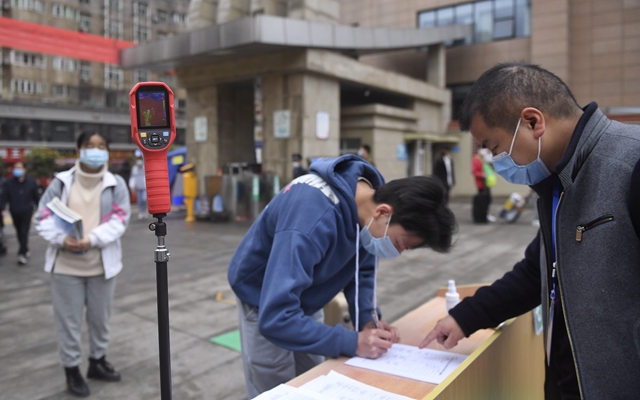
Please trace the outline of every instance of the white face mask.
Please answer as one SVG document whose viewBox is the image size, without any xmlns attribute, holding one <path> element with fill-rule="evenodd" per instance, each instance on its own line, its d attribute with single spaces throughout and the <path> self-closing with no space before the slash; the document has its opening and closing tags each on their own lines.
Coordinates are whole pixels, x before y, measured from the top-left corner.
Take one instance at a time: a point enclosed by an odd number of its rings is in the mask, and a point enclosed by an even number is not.
<svg viewBox="0 0 640 400">
<path fill-rule="evenodd" d="M 385 232 L 382 238 L 376 238 L 371 235 L 369 229 L 374 219 L 372 218 L 369 224 L 361 230 L 360 237 L 360 242 L 367 252 L 379 258 L 394 258 L 400 256 L 400 254 L 391 241 L 390 237 L 387 234 L 391 218 L 390 214 L 386 227 Z"/>
<path fill-rule="evenodd" d="M 540 158 L 541 144 L 541 136 L 538 140 L 538 154 L 536 159 L 532 162 L 524 166 L 516 164 L 511 155 L 517 133 L 520 127 L 521 119 L 519 119 L 510 148 L 509 153 L 503 152 L 493 157 L 493 166 L 496 172 L 508 181 L 515 184 L 534 185 L 540 182 L 552 174 Z"/>
</svg>

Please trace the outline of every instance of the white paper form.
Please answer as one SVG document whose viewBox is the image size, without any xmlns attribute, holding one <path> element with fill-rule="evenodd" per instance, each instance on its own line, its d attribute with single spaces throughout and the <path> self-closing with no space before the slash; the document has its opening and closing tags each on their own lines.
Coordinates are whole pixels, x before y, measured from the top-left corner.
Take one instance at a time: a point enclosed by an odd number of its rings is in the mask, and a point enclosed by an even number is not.
<svg viewBox="0 0 640 400">
<path fill-rule="evenodd" d="M 327 376 L 320 376 L 305 384 L 299 388 L 319 393 L 332 399 L 345 400 L 412 400 L 408 397 L 385 391 L 350 378 L 338 373 L 332 370 Z"/>
<path fill-rule="evenodd" d="M 285 396 L 298 390 L 294 387 L 283 384 L 276 387 L 253 398 L 253 400 L 280 400 Z"/>
<path fill-rule="evenodd" d="M 439 384 L 456 368 L 465 360 L 467 356 L 453 353 L 429 349 L 420 349 L 417 347 L 399 344 L 394 344 L 387 352 L 377 359 L 366 359 L 358 357 L 351 358 L 345 364 L 353 366 L 430 383 Z"/>
</svg>

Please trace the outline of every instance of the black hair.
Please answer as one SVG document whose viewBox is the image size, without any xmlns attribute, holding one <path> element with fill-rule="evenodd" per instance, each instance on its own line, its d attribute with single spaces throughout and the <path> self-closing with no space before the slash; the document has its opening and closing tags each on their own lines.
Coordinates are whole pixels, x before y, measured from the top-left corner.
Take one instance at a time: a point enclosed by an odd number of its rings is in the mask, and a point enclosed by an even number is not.
<svg viewBox="0 0 640 400">
<path fill-rule="evenodd" d="M 499 64 L 484 72 L 472 86 L 461 107 L 459 115 L 460 130 L 468 131 L 475 115 L 479 114 L 489 128 L 499 127 L 510 132 L 515 130 L 520 113 L 524 108 L 533 107 L 546 114 L 558 119 L 571 118 L 579 112 L 580 108 L 569 88 L 559 77 L 537 65 L 529 64 L 522 62 L 510 62 Z"/>
<path fill-rule="evenodd" d="M 96 131 L 90 130 L 86 130 L 81 133 L 77 139 L 76 144 L 76 148 L 79 149 L 84 145 L 88 143 L 90 139 L 93 135 L 97 135 L 104 139 L 106 143 L 107 151 L 109 148 L 109 140 L 101 133 Z"/>
<path fill-rule="evenodd" d="M 362 144 L 361 147 L 369 154 L 371 154 L 371 150 L 370 146 L 366 144 Z"/>
<path fill-rule="evenodd" d="M 408 232 L 424 240 L 420 247 L 428 247 L 438 252 L 447 252 L 451 246 L 453 233 L 457 228 L 455 217 L 451 210 L 446 206 L 444 187 L 438 178 L 431 176 L 415 176 L 391 181 L 377 188 L 373 196 L 373 201 L 377 204 L 385 203 L 393 207 L 393 214 L 391 224 L 399 224 Z"/>
</svg>

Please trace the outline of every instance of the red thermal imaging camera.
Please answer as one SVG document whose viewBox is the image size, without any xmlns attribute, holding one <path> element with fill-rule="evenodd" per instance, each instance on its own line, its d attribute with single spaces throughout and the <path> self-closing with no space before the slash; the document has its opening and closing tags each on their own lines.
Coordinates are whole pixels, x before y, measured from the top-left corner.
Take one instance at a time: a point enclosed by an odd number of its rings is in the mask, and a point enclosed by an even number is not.
<svg viewBox="0 0 640 400">
<path fill-rule="evenodd" d="M 165 84 L 161 82 L 142 82 L 135 85 L 130 92 L 130 111 L 132 134 L 132 138 L 143 153 L 145 170 L 147 194 L 148 212 L 153 215 L 160 214 L 167 214 L 171 208 L 171 200 L 169 182 L 167 153 L 176 136 L 174 112 L 174 95 L 171 89 Z"/>
</svg>

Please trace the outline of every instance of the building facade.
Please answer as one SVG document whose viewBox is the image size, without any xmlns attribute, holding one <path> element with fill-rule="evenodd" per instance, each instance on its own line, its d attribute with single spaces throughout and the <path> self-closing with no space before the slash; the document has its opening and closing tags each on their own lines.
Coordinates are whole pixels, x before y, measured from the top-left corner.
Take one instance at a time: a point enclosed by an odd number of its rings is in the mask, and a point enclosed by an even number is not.
<svg viewBox="0 0 640 400">
<path fill-rule="evenodd" d="M 416 27 L 426 28 L 471 23 L 474 27 L 473 34 L 464 39 L 446 43 L 446 85 L 452 95 L 451 120 L 447 134 L 461 138 L 452 155 L 456 161 L 457 183 L 451 195 L 470 195 L 476 192 L 470 172 L 470 161 L 476 147 L 469 134 L 460 132 L 456 123 L 457 111 L 471 85 L 484 71 L 501 62 L 520 60 L 540 65 L 556 74 L 567 83 L 581 107 L 595 100 L 609 117 L 630 123 L 640 123 L 640 2 L 632 0 L 488 0 L 477 1 L 434 0 L 346 0 L 341 2 L 341 19 L 342 23 L 382 27 Z M 417 51 L 404 51 L 395 53 L 361 57 L 362 62 L 400 72 L 418 78 L 422 77 L 427 60 Z M 505 195 L 513 191 L 523 191 L 522 187 L 510 185 L 501 179 L 493 194 Z M 439 151 L 436 144 L 425 150 L 434 155 Z"/>
<path fill-rule="evenodd" d="M 34 52 L 15 46 L 10 39 L 0 51 L 0 154 L 6 154 L 5 161 L 9 164 L 22 159 L 24 153 L 37 146 L 53 148 L 70 158 L 74 157 L 75 139 L 82 130 L 90 129 L 103 133 L 111 142 L 111 166 L 115 171 L 136 149 L 130 138 L 129 89 L 138 82 L 158 80 L 166 83 L 176 91 L 178 137 L 176 142 L 184 144 L 184 127 L 185 93 L 176 87 L 175 76 L 169 71 L 150 72 L 144 69 L 125 71 L 118 64 L 93 61 L 80 47 L 75 50 L 75 57 L 67 57 L 68 49 L 60 52 L 55 42 L 44 52 Z M 186 29 L 189 1 L 154 0 L 144 1 L 102 0 L 3 0 L 1 17 L 29 24 L 27 30 L 39 27 L 54 27 L 74 32 L 136 44 L 174 35 Z M 61 40 L 60 47 L 68 45 Z M 40 37 L 42 41 L 50 38 Z"/>
</svg>

